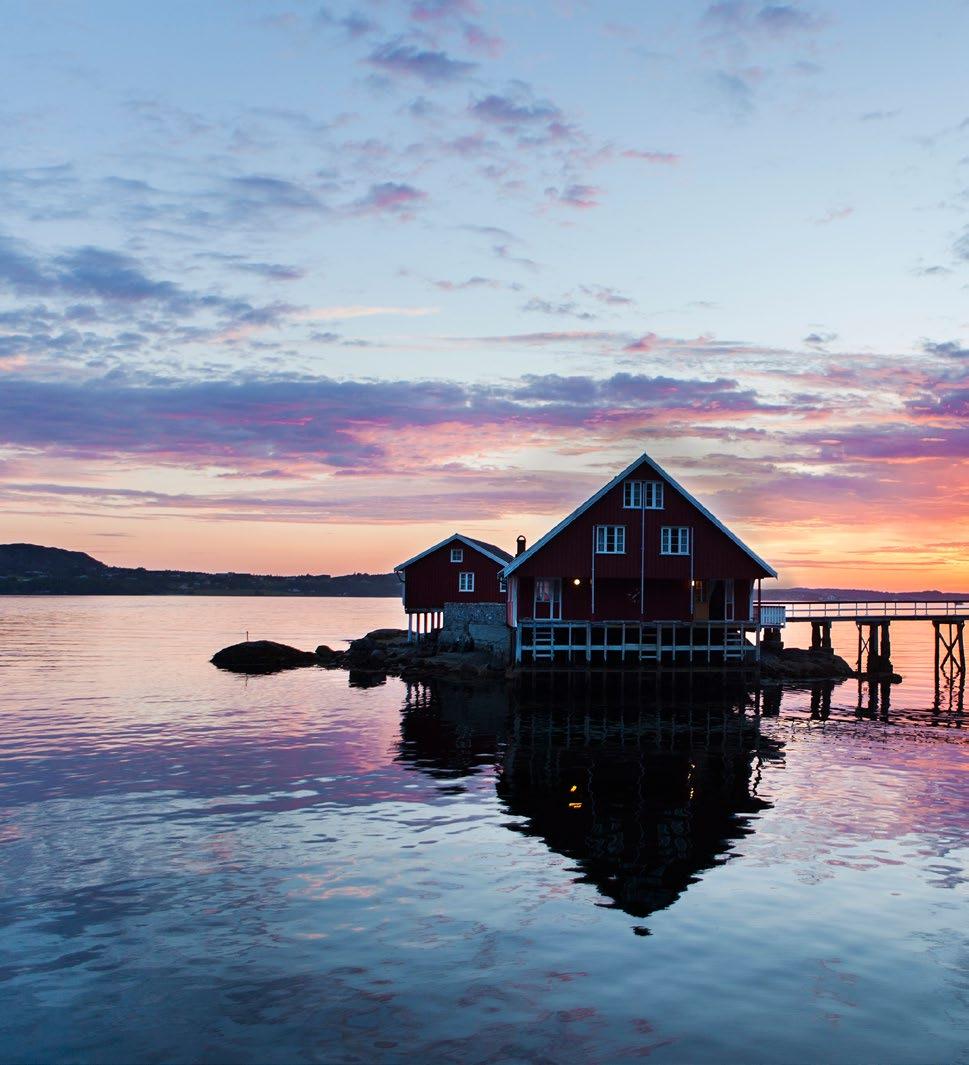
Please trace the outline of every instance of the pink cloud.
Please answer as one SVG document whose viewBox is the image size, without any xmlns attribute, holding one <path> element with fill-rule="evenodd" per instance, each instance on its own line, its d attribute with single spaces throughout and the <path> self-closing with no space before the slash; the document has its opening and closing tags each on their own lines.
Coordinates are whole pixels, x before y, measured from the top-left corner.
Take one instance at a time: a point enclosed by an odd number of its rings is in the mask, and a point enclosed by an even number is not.
<svg viewBox="0 0 969 1065">
<path fill-rule="evenodd" d="M 554 202 L 578 209 L 589 209 L 599 205 L 598 198 L 602 191 L 599 187 L 583 184 L 571 184 L 560 190 L 555 187 L 550 187 L 545 190 L 546 197 Z"/>
<path fill-rule="evenodd" d="M 653 151 L 634 149 L 625 149 L 618 154 L 624 158 L 635 159 L 650 163 L 668 165 L 676 164 L 681 160 L 681 156 L 675 153 L 658 151 Z"/>
<path fill-rule="evenodd" d="M 648 333 L 633 341 L 623 347 L 624 351 L 632 353 L 648 353 L 654 351 L 660 342 L 660 338 L 655 333 Z"/>
<path fill-rule="evenodd" d="M 368 192 L 351 206 L 351 211 L 355 214 L 392 214 L 406 220 L 413 217 L 413 209 L 426 201 L 427 197 L 426 193 L 406 183 L 384 182 L 371 186 Z"/>
</svg>

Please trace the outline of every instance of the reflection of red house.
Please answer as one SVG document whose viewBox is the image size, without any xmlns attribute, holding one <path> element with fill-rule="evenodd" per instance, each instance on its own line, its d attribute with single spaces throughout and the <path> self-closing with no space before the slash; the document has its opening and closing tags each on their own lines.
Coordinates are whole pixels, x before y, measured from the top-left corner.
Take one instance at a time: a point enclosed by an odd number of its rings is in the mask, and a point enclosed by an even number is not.
<svg viewBox="0 0 969 1065">
<path fill-rule="evenodd" d="M 761 578 L 777 576 L 775 570 L 752 551 L 645 453 L 504 569 L 508 590 L 508 624 L 518 630 L 517 653 L 521 659 L 522 628 L 526 628 L 525 650 L 532 648 L 532 658 L 553 658 L 558 648 L 580 646 L 588 660 L 594 647 L 604 652 L 614 647 L 651 648 L 649 655 L 661 656 L 665 638 L 657 623 L 671 625 L 673 651 L 688 638 L 691 661 L 699 627 L 704 630 L 707 661 L 713 640 L 723 657 L 745 657 L 744 631 L 757 628 L 756 606 Z M 610 634 L 607 623 L 636 623 L 637 631 L 625 624 Z M 687 626 L 688 636 L 677 635 L 673 626 Z M 598 622 L 598 635 L 588 628 Z"/>
<path fill-rule="evenodd" d="M 424 633 L 440 627 L 445 603 L 504 603 L 506 597 L 502 569 L 512 558 L 511 554 L 494 545 L 456 533 L 395 567 L 395 572 L 404 584 L 403 605 L 408 617 L 408 634 Z"/>
</svg>

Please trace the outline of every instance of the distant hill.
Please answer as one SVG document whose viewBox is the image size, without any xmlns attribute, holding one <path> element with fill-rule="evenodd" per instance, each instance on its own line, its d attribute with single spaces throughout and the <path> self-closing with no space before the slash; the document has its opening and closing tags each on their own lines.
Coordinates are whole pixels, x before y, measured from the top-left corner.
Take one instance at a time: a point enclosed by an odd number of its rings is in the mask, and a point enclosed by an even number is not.
<svg viewBox="0 0 969 1065">
<path fill-rule="evenodd" d="M 303 575 L 283 576 L 130 568 L 109 566 L 85 553 L 31 544 L 0 544 L 0 595 L 48 594 L 141 595 L 240 595 L 299 596 L 401 597 L 401 584 L 394 574 Z"/>
<path fill-rule="evenodd" d="M 894 599 L 908 601 L 969 600 L 969 592 L 942 592 L 938 590 L 928 590 L 905 592 L 890 592 L 868 589 L 851 589 L 796 587 L 792 588 L 763 588 L 762 599 L 777 601 L 808 600 L 829 601 L 834 602 Z"/>
</svg>

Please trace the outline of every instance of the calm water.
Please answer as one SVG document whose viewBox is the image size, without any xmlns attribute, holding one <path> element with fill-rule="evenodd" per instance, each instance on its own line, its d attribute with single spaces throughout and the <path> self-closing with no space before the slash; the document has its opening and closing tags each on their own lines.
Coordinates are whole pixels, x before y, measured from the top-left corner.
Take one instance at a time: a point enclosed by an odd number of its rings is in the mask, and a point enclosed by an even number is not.
<svg viewBox="0 0 969 1065">
<path fill-rule="evenodd" d="M 212 651 L 249 633 L 312 648 L 399 621 L 399 604 L 386 599 L 0 599 L 0 1057 L 8 1061 L 616 1062 L 644 1059 L 681 1062 L 969 1062 L 969 746 L 960 713 L 933 707 L 928 626 L 892 626 L 896 665 L 907 681 L 875 702 L 851 680 L 823 697 L 788 691 L 758 719 L 743 697 L 646 684 L 466 689 L 454 684 L 349 686 L 347 674 L 310 669 L 250 679 L 219 672 L 206 661 Z"/>
</svg>

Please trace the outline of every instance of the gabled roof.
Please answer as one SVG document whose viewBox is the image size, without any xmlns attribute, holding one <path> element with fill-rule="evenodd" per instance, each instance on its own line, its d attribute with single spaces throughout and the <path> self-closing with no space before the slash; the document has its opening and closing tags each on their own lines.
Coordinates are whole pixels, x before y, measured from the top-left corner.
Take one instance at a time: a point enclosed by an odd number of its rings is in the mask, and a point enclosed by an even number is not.
<svg viewBox="0 0 969 1065">
<path fill-rule="evenodd" d="M 394 567 L 395 572 L 401 571 L 420 559 L 455 541 L 460 542 L 484 555 L 499 565 L 503 565 L 511 561 L 513 556 L 497 546 L 471 538 L 459 533 L 453 533 L 452 535 L 428 548 L 404 562 Z"/>
<path fill-rule="evenodd" d="M 678 492 L 756 563 L 762 567 L 770 576 L 777 577 L 777 571 L 754 552 L 692 495 L 654 461 L 647 453 L 643 454 L 524 552 L 516 557 L 504 569 L 503 574 L 506 578 L 523 563 L 535 554 L 585 512 L 638 468 L 645 463 L 663 480 Z"/>
</svg>

